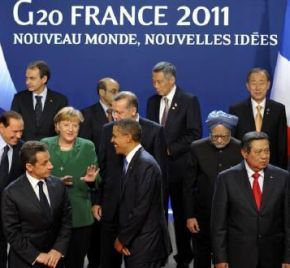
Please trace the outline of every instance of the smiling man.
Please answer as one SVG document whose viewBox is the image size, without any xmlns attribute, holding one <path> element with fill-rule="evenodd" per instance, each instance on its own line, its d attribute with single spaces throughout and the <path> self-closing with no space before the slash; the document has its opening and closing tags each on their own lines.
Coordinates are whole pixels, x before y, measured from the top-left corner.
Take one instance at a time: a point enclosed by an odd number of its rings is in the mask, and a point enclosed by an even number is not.
<svg viewBox="0 0 290 268">
<path fill-rule="evenodd" d="M 239 121 L 235 132 L 233 132 L 233 136 L 241 140 L 244 134 L 250 131 L 262 131 L 268 134 L 271 147 L 271 157 L 270 162 L 274 165 L 276 165 L 287 170 L 287 125 L 285 107 L 283 104 L 267 99 L 266 97 L 270 87 L 270 76 L 267 70 L 260 68 L 253 68 L 248 72 L 246 86 L 250 94 L 250 98 L 242 101 L 230 107 L 229 112 L 239 117 Z"/>
<path fill-rule="evenodd" d="M 289 211 L 289 200 L 290 196 L 289 187 L 289 181 L 290 177 L 288 172 L 284 170 L 269 164 L 270 156 L 270 146 L 267 134 L 260 132 L 249 132 L 244 135 L 242 142 L 242 147 L 241 151 L 244 161 L 237 165 L 219 174 L 216 185 L 213 201 L 211 220 L 212 242 L 215 268 L 290 268 L 290 242 Z"/>
<path fill-rule="evenodd" d="M 118 233 L 115 239 L 114 247 L 117 251 L 125 256 L 125 268 L 160 268 L 165 262 L 171 251 L 169 236 L 166 223 L 162 199 L 162 177 L 160 168 L 155 160 L 148 152 L 144 150 L 141 144 L 141 127 L 138 122 L 132 119 L 121 119 L 114 124 L 111 142 L 113 143 L 117 154 L 124 156 L 124 161 L 123 174 L 121 180 L 121 187 L 119 204 L 118 223 Z"/>
<path fill-rule="evenodd" d="M 46 62 L 42 61 L 37 61 L 29 64 L 26 70 L 26 83 L 27 89 L 16 94 L 12 102 L 11 109 L 21 114 L 25 124 L 25 129 L 23 133 L 23 140 L 39 140 L 45 137 L 49 137 L 55 134 L 53 119 L 57 112 L 68 104 L 67 98 L 63 95 L 47 88 L 47 84 L 51 75 L 49 68 Z"/>
<path fill-rule="evenodd" d="M 19 156 L 19 152 L 22 145 L 21 139 L 24 128 L 24 124 L 21 115 L 16 112 L 12 111 L 8 111 L 3 113 L 0 117 L 0 206 L 1 204 L 1 194 L 4 189 L 10 182 L 14 180 L 24 172 Z M 0 267 L 6 268 L 7 254 L 7 245 L 6 240 L 3 234 L 2 227 L 2 221 L 0 221 Z M 1 211 L 1 205 L 0 207 L 0 213 Z"/>
</svg>

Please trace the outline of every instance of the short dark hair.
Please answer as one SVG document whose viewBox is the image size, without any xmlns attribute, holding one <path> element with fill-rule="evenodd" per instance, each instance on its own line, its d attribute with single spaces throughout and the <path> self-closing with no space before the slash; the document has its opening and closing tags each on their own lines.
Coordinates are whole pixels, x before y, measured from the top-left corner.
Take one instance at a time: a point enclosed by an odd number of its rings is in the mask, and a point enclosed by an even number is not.
<svg viewBox="0 0 290 268">
<path fill-rule="evenodd" d="M 113 101 L 118 101 L 124 99 L 128 100 L 127 101 L 127 107 L 135 107 L 137 112 L 138 112 L 138 108 L 139 104 L 138 103 L 138 99 L 136 95 L 132 92 L 130 91 L 121 91 L 123 92 L 119 92 L 114 98 Z"/>
<path fill-rule="evenodd" d="M 249 152 L 251 151 L 251 145 L 253 141 L 258 140 L 267 140 L 269 143 L 269 138 L 267 134 L 263 132 L 251 131 L 252 132 L 248 132 L 243 136 L 241 146 L 244 151 Z M 270 146 L 270 143 L 269 144 Z"/>
<path fill-rule="evenodd" d="M 152 72 L 163 72 L 164 76 L 168 77 L 169 76 L 174 76 L 175 79 L 176 77 L 176 68 L 172 63 L 163 61 L 158 63 L 153 67 Z"/>
<path fill-rule="evenodd" d="M 47 145 L 39 141 L 32 141 L 34 140 L 25 142 L 21 148 L 20 153 L 20 158 L 24 167 L 25 167 L 26 164 L 29 163 L 33 165 L 37 162 L 36 155 L 39 152 L 48 152 L 48 148 Z"/>
<path fill-rule="evenodd" d="M 39 60 L 37 61 L 35 61 L 31 63 L 27 66 L 27 69 L 35 69 L 35 68 L 39 69 L 40 77 L 43 78 L 45 76 L 47 76 L 47 83 L 51 76 L 51 73 L 48 65 L 45 61 Z"/>
<path fill-rule="evenodd" d="M 246 81 L 249 82 L 250 76 L 255 73 L 260 73 L 260 72 L 264 73 L 268 81 L 270 81 L 271 77 L 270 79 L 270 75 L 269 73 L 266 69 L 258 67 L 254 67 L 256 68 L 252 68 L 248 73 L 247 76 Z"/>
<path fill-rule="evenodd" d="M 136 142 L 140 142 L 141 140 L 142 130 L 140 124 L 136 120 L 132 119 L 122 119 L 114 122 L 114 126 L 115 126 L 120 129 L 123 134 L 127 134 L 131 135 L 133 140 Z"/>
<path fill-rule="evenodd" d="M 5 128 L 9 126 L 10 122 L 10 119 L 22 120 L 23 122 L 23 120 L 22 116 L 18 113 L 14 111 L 5 111 L 7 112 L 3 112 L 0 117 L 0 123 L 2 123 L 3 124 Z"/>
</svg>

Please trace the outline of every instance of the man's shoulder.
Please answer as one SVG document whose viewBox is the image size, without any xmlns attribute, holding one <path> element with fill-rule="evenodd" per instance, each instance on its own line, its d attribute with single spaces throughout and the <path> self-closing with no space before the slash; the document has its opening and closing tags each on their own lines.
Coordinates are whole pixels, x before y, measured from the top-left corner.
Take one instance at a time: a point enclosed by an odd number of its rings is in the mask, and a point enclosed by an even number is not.
<svg viewBox="0 0 290 268">
<path fill-rule="evenodd" d="M 234 110 L 245 109 L 243 108 L 248 107 L 249 103 L 249 98 L 245 99 L 244 99 L 237 102 L 230 106 L 230 110 Z"/>
<path fill-rule="evenodd" d="M 59 92 L 49 89 L 47 91 L 47 95 L 51 97 L 55 97 L 54 98 L 67 101 L 67 97 L 63 94 Z"/>
<path fill-rule="evenodd" d="M 84 115 L 89 115 L 93 113 L 95 113 L 99 110 L 96 108 L 102 108 L 99 102 L 98 102 L 81 109 L 81 111 L 83 114 Z"/>
<path fill-rule="evenodd" d="M 160 96 L 156 94 L 153 95 L 148 98 L 148 104 L 154 105 L 152 104 L 159 103 L 160 102 L 161 96 Z"/>
<path fill-rule="evenodd" d="M 193 141 L 191 144 L 191 149 L 195 150 L 198 149 L 209 148 L 207 147 L 211 146 L 210 142 L 210 138 L 208 137 L 204 137 L 206 138 L 202 138 L 198 140 Z"/>
<path fill-rule="evenodd" d="M 162 127 L 161 125 L 156 122 L 153 121 L 143 117 L 140 117 L 139 120 L 139 122 L 141 126 L 144 125 L 151 128 L 152 129 L 160 130 Z"/>
<path fill-rule="evenodd" d="M 31 97 L 32 96 L 32 92 L 30 92 L 30 91 L 26 89 L 18 92 L 14 95 L 14 99 L 16 99 L 20 101 L 24 99 L 23 98 Z"/>
<path fill-rule="evenodd" d="M 279 110 L 285 110 L 285 107 L 282 103 L 269 99 L 266 101 L 266 106 L 272 107 Z"/>
<path fill-rule="evenodd" d="M 276 174 L 280 176 L 289 176 L 290 174 L 287 170 L 280 168 L 280 167 L 269 164 L 267 167 L 265 172 L 269 172 L 273 174 Z"/>
<path fill-rule="evenodd" d="M 10 193 L 12 194 L 16 191 L 22 190 L 24 185 L 27 181 L 28 180 L 25 174 L 21 174 L 23 175 L 20 175 L 17 179 L 12 181 L 4 190 L 4 192 Z"/>
</svg>

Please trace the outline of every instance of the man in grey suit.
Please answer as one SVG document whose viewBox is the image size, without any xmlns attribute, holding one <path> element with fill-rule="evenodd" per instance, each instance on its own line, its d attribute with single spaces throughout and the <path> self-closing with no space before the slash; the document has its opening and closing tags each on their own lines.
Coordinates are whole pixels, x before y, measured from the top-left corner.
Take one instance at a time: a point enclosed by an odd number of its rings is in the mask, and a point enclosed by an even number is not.
<svg viewBox="0 0 290 268">
<path fill-rule="evenodd" d="M 125 264 L 126 268 L 158 268 L 163 265 L 171 251 L 169 236 L 164 212 L 162 196 L 162 177 L 160 168 L 155 160 L 148 152 L 144 150 L 141 144 L 141 126 L 135 120 L 129 119 L 125 119 L 116 122 L 113 128 L 112 141 L 115 147 L 116 153 L 124 156 L 124 162 L 123 175 L 121 181 L 121 189 L 119 205 L 119 223 L 118 232 L 114 246 L 117 251 L 125 256 Z"/>
<path fill-rule="evenodd" d="M 21 147 L 20 156 L 23 165 L 26 169 L 26 174 L 22 175 L 5 189 L 2 195 L 2 212 L 3 228 L 7 241 L 10 245 L 8 265 L 12 268 L 45 267 L 53 268 L 58 267 L 63 267 L 62 262 L 62 258 L 65 254 L 70 239 L 71 229 L 71 211 L 65 186 L 61 180 L 55 177 L 50 176 L 52 166 L 47 148 L 43 143 L 36 141 L 28 141 Z"/>
<path fill-rule="evenodd" d="M 212 235 L 212 240 L 215 268 L 222 268 L 290 268 L 290 245 L 289 200 L 290 196 L 289 187 L 289 182 L 290 176 L 288 172 L 282 169 L 269 164 L 270 154 L 270 146 L 267 134 L 260 132 L 250 132 L 245 134 L 242 140 L 242 149 L 241 151 L 244 161 L 237 165 L 219 174 L 213 199 L 211 223 Z"/>
</svg>

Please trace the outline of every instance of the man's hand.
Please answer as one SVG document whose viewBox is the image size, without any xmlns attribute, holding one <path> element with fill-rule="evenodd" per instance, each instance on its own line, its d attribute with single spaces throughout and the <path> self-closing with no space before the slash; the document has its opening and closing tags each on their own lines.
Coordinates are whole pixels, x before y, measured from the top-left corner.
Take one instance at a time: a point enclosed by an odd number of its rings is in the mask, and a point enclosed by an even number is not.
<svg viewBox="0 0 290 268">
<path fill-rule="evenodd" d="M 52 268 L 55 268 L 57 265 L 62 256 L 62 254 L 58 251 L 54 249 L 52 249 L 46 254 L 48 254 L 50 258 L 49 259 L 48 266 Z"/>
<path fill-rule="evenodd" d="M 215 264 L 215 268 L 229 268 L 229 267 L 228 263 L 224 263 L 226 262 L 222 263 Z"/>
<path fill-rule="evenodd" d="M 48 265 L 49 259 L 50 258 L 48 254 L 46 253 L 40 253 L 37 257 L 35 261 L 36 262 L 41 264 Z"/>
<path fill-rule="evenodd" d="M 100 169 L 95 166 L 97 165 L 91 165 L 87 167 L 87 170 L 85 175 L 86 176 L 79 178 L 85 182 L 95 182 L 100 170 Z"/>
<path fill-rule="evenodd" d="M 200 230 L 198 222 L 196 218 L 188 218 L 186 224 L 186 225 L 188 229 L 191 233 L 198 233 Z"/>
<path fill-rule="evenodd" d="M 99 205 L 93 205 L 92 208 L 92 212 L 94 217 L 99 221 L 101 220 L 102 216 L 102 207 Z"/>
<path fill-rule="evenodd" d="M 118 252 L 125 255 L 126 256 L 130 256 L 130 251 L 120 242 L 118 238 L 117 237 L 114 243 L 114 247 L 116 250 Z"/>
</svg>

